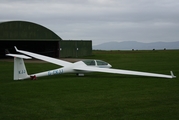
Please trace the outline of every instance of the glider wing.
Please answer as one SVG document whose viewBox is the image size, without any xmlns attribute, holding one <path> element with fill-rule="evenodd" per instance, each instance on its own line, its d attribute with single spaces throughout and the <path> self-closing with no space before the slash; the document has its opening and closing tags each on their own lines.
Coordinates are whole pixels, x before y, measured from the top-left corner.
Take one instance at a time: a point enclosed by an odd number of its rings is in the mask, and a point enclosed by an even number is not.
<svg viewBox="0 0 179 120">
<path fill-rule="evenodd" d="M 16 51 L 20 53 L 22 53 L 35 58 L 38 59 L 48 62 L 58 65 L 63 66 L 67 66 L 72 65 L 72 63 L 65 61 L 53 58 L 38 54 L 26 51 L 20 50 L 18 50 L 15 46 Z"/>
<path fill-rule="evenodd" d="M 94 72 L 98 72 L 111 73 L 118 74 L 133 75 L 144 76 L 155 77 L 170 78 L 174 78 L 177 76 L 174 76 L 172 71 L 171 70 L 171 75 L 158 74 L 154 73 L 142 72 L 137 71 L 125 70 L 118 69 L 104 68 L 99 68 L 87 66 L 82 66 L 84 67 L 77 67 L 73 69 L 76 70 L 85 71 Z"/>
</svg>

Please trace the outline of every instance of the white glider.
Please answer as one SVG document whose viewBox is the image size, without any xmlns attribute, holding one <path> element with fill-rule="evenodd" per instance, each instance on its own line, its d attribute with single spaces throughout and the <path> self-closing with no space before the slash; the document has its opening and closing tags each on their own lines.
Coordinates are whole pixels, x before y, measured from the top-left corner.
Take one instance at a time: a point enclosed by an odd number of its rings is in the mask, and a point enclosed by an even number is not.
<svg viewBox="0 0 179 120">
<path fill-rule="evenodd" d="M 154 73 L 143 72 L 127 70 L 115 69 L 110 68 L 112 67 L 109 63 L 99 60 L 84 60 L 73 63 L 53 58 L 38 54 L 26 51 L 20 50 L 18 50 L 15 46 L 16 51 L 23 54 L 26 54 L 24 55 L 17 54 L 5 54 L 8 56 L 14 57 L 14 80 L 21 80 L 30 78 L 31 79 L 35 79 L 38 77 L 54 75 L 58 74 L 71 73 L 75 73 L 79 76 L 84 76 L 84 73 L 93 72 L 100 72 L 109 73 L 120 74 L 131 75 L 146 76 L 152 77 L 171 78 L 175 78 L 175 77 L 172 71 L 170 71 L 171 75 L 158 74 Z M 30 75 L 28 75 L 23 59 L 32 59 L 31 57 L 58 65 L 63 67 L 56 69 L 43 72 Z M 27 56 L 24 56 L 26 55 L 29 55 Z M 32 56 L 30 57 L 27 57 L 29 56 Z"/>
</svg>

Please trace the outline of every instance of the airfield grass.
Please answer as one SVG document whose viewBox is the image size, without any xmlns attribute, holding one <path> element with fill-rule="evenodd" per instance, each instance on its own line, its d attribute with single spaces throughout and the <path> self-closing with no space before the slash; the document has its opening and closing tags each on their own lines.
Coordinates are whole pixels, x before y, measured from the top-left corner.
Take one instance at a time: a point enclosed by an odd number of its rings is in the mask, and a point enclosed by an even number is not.
<svg viewBox="0 0 179 120">
<path fill-rule="evenodd" d="M 177 78 L 173 79 L 158 78 L 135 76 L 111 74 L 99 73 L 91 73 L 87 74 L 83 77 L 78 77 L 73 74 L 66 74 L 47 77 L 43 77 L 33 80 L 13 81 L 13 62 L 4 61 L 0 61 L 0 119 L 4 120 L 5 119 L 15 120 L 24 119 L 22 120 L 35 119 L 43 120 L 47 119 L 51 120 L 68 119 L 109 119 L 113 120 L 118 119 L 139 119 L 152 120 L 154 119 L 161 120 L 167 119 L 178 120 L 179 118 L 179 50 L 167 50 L 163 51 L 93 51 L 93 55 L 85 58 L 88 59 L 101 59 L 110 63 L 115 68 L 144 71 L 167 74 L 171 74 L 168 72 L 172 69 Z M 47 63 L 25 63 L 29 74 L 51 69 L 59 67 L 55 65 Z"/>
</svg>

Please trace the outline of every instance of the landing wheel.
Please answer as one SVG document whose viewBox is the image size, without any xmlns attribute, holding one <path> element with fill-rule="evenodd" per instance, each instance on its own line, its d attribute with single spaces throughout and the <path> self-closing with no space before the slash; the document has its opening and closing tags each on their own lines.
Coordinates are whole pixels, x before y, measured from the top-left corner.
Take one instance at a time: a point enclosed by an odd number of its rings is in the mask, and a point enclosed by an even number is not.
<svg viewBox="0 0 179 120">
<path fill-rule="evenodd" d="M 32 79 L 30 80 L 36 80 L 38 78 L 34 75 L 29 77 Z"/>
<path fill-rule="evenodd" d="M 84 76 L 84 74 L 82 73 L 76 73 L 77 76 Z"/>
</svg>

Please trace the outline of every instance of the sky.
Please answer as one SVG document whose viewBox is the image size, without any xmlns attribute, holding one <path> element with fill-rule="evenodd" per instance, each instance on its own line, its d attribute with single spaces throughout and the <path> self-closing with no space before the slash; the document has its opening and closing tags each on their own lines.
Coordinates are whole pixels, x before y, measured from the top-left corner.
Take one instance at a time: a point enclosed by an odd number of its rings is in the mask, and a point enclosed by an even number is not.
<svg viewBox="0 0 179 120">
<path fill-rule="evenodd" d="M 0 7 L 0 22 L 18 20 L 33 22 L 41 25 L 48 28 L 53 31 L 64 40 L 92 40 L 93 45 L 101 44 L 101 43 L 113 41 L 121 42 L 124 41 L 135 41 L 147 43 L 152 42 L 159 42 L 157 41 L 168 42 L 179 41 L 179 0 L 1 0 Z"/>
</svg>

